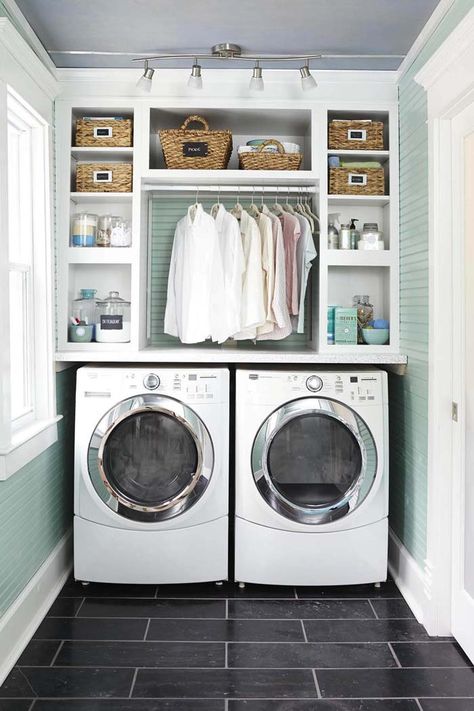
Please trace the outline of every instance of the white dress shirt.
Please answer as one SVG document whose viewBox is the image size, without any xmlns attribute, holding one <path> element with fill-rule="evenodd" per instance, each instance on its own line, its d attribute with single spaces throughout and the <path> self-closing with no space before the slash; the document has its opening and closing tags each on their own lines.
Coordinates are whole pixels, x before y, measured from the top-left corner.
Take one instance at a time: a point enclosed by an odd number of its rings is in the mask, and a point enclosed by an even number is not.
<svg viewBox="0 0 474 711">
<path fill-rule="evenodd" d="M 167 300 L 164 323 L 164 332 L 177 337 L 184 343 L 199 343 L 209 338 L 222 343 L 225 339 L 224 284 L 222 261 L 219 248 L 219 241 L 214 219 L 203 211 L 201 204 L 189 208 L 186 216 L 179 221 L 176 227 L 169 270 Z"/>
<path fill-rule="evenodd" d="M 219 238 L 219 245 L 223 268 L 225 297 L 226 329 L 226 337 L 230 337 L 240 330 L 242 291 L 242 282 L 245 269 L 245 262 L 239 223 L 237 219 L 220 204 L 215 215 L 215 222 Z"/>
<path fill-rule="evenodd" d="M 260 232 L 262 247 L 262 267 L 264 274 L 264 301 L 266 313 L 265 322 L 257 328 L 257 336 L 264 335 L 273 331 L 275 324 L 275 318 L 273 312 L 272 304 L 274 292 L 275 270 L 274 242 L 272 230 L 272 221 L 269 216 L 260 213 L 256 219 Z"/>
<path fill-rule="evenodd" d="M 261 237 L 257 222 L 242 208 L 240 222 L 240 229 L 245 262 L 245 271 L 243 276 L 241 308 L 241 323 L 240 330 L 234 336 L 235 340 L 255 339 L 257 334 L 257 328 L 265 323 L 266 313 L 264 299 L 264 276 L 262 265 Z"/>
</svg>

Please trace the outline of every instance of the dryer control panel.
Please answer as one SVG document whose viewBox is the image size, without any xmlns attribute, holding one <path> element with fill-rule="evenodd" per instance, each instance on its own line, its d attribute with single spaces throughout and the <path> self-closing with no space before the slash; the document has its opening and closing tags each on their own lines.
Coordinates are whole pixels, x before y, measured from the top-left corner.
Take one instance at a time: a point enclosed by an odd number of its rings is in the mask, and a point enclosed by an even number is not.
<svg viewBox="0 0 474 711">
<path fill-rule="evenodd" d="M 358 404 L 375 405 L 383 401 L 385 392 L 383 380 L 387 377 L 385 372 L 376 370 L 339 372 L 329 371 L 263 371 L 238 371 L 238 377 L 240 382 L 244 381 L 249 403 L 271 403 L 280 404 L 283 399 L 294 399 L 302 397 L 326 397 L 343 401 L 349 404 Z"/>
</svg>

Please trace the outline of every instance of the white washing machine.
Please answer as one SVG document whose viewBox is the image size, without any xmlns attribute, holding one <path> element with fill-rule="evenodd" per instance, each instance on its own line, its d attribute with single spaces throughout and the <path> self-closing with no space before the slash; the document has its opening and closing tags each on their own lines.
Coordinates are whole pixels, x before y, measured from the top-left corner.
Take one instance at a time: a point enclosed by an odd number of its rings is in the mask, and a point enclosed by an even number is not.
<svg viewBox="0 0 474 711">
<path fill-rule="evenodd" d="M 119 583 L 184 583 L 225 580 L 228 576 L 228 501 L 229 371 L 223 368 L 210 369 L 143 366 L 117 367 L 95 365 L 80 368 L 77 373 L 75 463 L 74 573 L 77 580 Z"/>
<path fill-rule="evenodd" d="M 242 370 L 236 372 L 236 467 L 235 576 L 239 582 L 290 585 L 336 585 L 384 582 L 387 574 L 388 522 L 388 429 L 387 374 L 378 370 L 324 371 Z"/>
</svg>

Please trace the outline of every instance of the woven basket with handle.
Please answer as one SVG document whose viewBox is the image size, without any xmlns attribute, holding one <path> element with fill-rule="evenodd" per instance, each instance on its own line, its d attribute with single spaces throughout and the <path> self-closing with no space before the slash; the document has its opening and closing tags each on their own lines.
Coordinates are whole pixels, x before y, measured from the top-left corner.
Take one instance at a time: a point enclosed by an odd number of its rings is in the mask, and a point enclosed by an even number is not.
<svg viewBox="0 0 474 711">
<path fill-rule="evenodd" d="M 232 150 L 232 133 L 228 130 L 210 130 L 208 122 L 202 117 L 198 115 L 192 115 L 185 120 L 180 129 L 164 129 L 159 132 L 165 164 L 168 169 L 226 169 L 229 162 Z M 195 129 L 188 128 L 190 123 L 202 123 L 203 128 Z"/>
<path fill-rule="evenodd" d="M 239 164 L 241 169 L 248 170 L 298 170 L 302 160 L 302 154 L 298 153 L 286 153 L 282 144 L 277 139 L 270 139 L 260 144 L 257 151 L 253 152 L 239 153 Z M 265 146 L 274 145 L 278 148 L 278 153 L 264 152 Z"/>
</svg>

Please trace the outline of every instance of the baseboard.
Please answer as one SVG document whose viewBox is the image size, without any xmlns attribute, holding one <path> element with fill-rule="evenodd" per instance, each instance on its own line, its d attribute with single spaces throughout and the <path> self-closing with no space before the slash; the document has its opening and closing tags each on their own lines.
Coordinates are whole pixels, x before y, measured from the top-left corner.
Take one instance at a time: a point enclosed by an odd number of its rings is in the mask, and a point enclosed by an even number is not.
<svg viewBox="0 0 474 711">
<path fill-rule="evenodd" d="M 72 568 L 72 531 L 68 531 L 59 542 L 49 556 L 0 620 L 0 687 L 32 637 L 60 590 L 69 575 Z"/>
<path fill-rule="evenodd" d="M 424 570 L 417 563 L 394 532 L 390 528 L 389 533 L 389 570 L 399 589 L 419 623 L 425 624 L 429 602 L 429 582 Z"/>
</svg>

